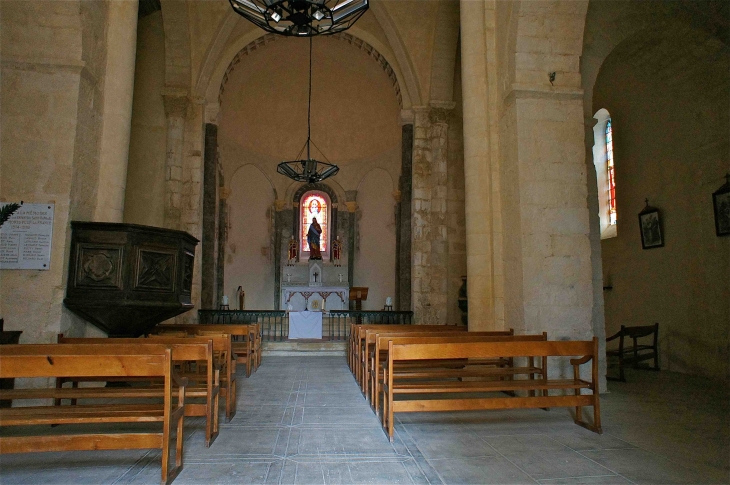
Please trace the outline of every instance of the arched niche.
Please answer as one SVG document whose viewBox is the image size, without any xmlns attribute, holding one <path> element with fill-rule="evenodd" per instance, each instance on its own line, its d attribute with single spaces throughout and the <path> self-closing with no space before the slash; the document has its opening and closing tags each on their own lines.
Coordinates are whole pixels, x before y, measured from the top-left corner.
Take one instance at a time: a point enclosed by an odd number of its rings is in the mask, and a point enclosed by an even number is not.
<svg viewBox="0 0 730 485">
<path fill-rule="evenodd" d="M 332 188 L 325 184 L 321 183 L 303 184 L 293 195 L 291 201 L 293 209 L 293 217 L 292 234 L 294 234 L 298 244 L 298 259 L 307 258 L 309 253 L 303 254 L 302 248 L 303 244 L 302 240 L 303 234 L 302 202 L 306 195 L 313 193 L 319 193 L 324 194 L 329 203 L 328 212 L 328 228 L 324 245 L 327 249 L 322 253 L 323 259 L 331 260 L 331 253 L 330 249 L 333 241 L 338 235 L 338 212 L 339 204 L 337 194 Z"/>
</svg>

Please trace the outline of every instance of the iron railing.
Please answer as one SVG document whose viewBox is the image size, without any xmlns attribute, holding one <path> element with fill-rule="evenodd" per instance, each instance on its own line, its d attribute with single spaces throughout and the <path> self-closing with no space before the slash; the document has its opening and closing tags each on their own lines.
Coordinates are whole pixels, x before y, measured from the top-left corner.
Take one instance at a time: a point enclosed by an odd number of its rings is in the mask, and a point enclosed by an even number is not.
<svg viewBox="0 0 730 485">
<path fill-rule="evenodd" d="M 244 324 L 261 323 L 262 337 L 264 341 L 279 341 L 286 340 L 289 332 L 289 320 L 288 315 L 285 311 L 267 310 L 198 310 L 200 324 Z M 334 310 L 326 312 L 323 316 L 323 340 L 346 340 L 349 336 L 350 325 L 354 323 L 363 324 L 413 324 L 413 311 L 358 311 Z"/>
</svg>

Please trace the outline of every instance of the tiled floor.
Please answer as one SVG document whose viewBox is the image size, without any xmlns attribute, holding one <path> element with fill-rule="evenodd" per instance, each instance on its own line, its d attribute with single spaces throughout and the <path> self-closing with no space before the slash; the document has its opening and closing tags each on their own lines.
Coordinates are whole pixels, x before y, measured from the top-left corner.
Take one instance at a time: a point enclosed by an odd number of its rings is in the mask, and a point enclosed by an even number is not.
<svg viewBox="0 0 730 485">
<path fill-rule="evenodd" d="M 610 393 L 601 396 L 604 435 L 597 435 L 575 425 L 565 409 L 405 414 L 398 417 L 395 442 L 391 445 L 349 372 L 344 357 L 271 357 L 250 379 L 240 379 L 238 412 L 231 422 L 223 425 L 218 440 L 206 450 L 201 419 L 186 420 L 185 468 L 174 484 L 270 483 L 274 484 L 447 483 L 490 484 L 537 483 L 545 484 L 730 483 L 730 404 L 727 388 L 713 382 L 666 372 L 630 372 L 627 384 L 610 382 Z M 160 483 L 159 452 L 114 451 L 0 455 L 0 484 L 23 483 L 98 484 Z"/>
</svg>

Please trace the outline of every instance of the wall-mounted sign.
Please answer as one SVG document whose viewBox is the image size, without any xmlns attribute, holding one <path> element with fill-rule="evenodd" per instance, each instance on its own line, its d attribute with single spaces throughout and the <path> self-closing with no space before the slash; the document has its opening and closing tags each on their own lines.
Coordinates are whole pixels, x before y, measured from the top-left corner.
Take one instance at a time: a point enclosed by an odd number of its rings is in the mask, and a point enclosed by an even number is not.
<svg viewBox="0 0 730 485">
<path fill-rule="evenodd" d="M 0 228 L 0 269 L 19 269 L 46 270 L 50 269 L 51 246 L 53 229 L 54 209 L 54 204 L 36 204 L 24 203 Z M 4 207 L 7 203 L 0 203 Z"/>
</svg>

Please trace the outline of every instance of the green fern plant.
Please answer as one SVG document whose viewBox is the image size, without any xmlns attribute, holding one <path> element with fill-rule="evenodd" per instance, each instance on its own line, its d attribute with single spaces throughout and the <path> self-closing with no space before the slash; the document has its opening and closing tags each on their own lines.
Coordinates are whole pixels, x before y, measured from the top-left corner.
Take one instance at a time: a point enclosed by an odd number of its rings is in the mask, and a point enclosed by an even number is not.
<svg viewBox="0 0 730 485">
<path fill-rule="evenodd" d="M 21 206 L 21 204 L 15 203 L 9 203 L 0 208 L 0 227 L 11 217 L 13 213 L 17 211 Z"/>
</svg>

